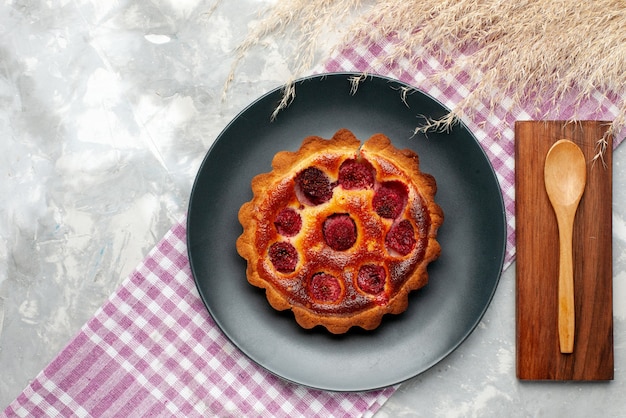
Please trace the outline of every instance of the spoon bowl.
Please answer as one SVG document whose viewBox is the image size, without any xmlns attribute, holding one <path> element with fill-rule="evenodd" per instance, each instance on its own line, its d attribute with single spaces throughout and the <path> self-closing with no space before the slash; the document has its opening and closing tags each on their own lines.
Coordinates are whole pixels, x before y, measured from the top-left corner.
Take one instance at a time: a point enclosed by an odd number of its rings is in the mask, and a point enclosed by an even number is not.
<svg viewBox="0 0 626 418">
<path fill-rule="evenodd" d="M 572 353 L 574 345 L 575 323 L 574 300 L 573 265 L 572 245 L 573 241 L 573 227 L 575 215 L 586 184 L 586 161 L 581 149 L 574 142 L 563 139 L 556 142 L 547 153 L 544 169 L 544 179 L 546 191 L 554 210 L 557 220 L 559 232 L 559 270 L 558 293 L 558 319 L 559 345 L 562 353 Z"/>
</svg>

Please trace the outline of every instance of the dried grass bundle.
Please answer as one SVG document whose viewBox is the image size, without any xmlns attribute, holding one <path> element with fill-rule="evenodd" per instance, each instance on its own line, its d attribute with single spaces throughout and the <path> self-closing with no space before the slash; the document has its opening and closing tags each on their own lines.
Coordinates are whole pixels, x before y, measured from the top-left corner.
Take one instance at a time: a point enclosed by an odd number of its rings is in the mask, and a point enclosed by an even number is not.
<svg viewBox="0 0 626 418">
<path fill-rule="evenodd" d="M 478 103 L 494 106 L 506 98 L 516 105 L 535 106 L 537 116 L 547 118 L 558 113 L 560 103 L 574 92 L 576 104 L 581 104 L 592 95 L 600 93 L 613 98 L 620 109 L 611 131 L 616 132 L 626 124 L 626 0 L 598 0 L 591 2 L 567 0 L 279 0 L 263 16 L 259 24 L 253 28 L 238 49 L 230 80 L 234 77 L 236 67 L 250 49 L 271 35 L 289 32 L 297 35 L 291 64 L 295 78 L 311 68 L 319 40 L 330 32 L 342 35 L 345 41 L 374 42 L 391 37 L 397 40 L 394 47 L 381 59 L 388 65 L 405 59 L 417 64 L 425 52 L 440 59 L 445 65 L 445 71 L 434 76 L 444 80 L 464 74 L 469 76 L 469 93 L 444 120 L 434 121 L 429 128 L 445 128 L 461 116 L 470 115 Z M 292 86 L 286 91 L 282 106 L 287 106 L 295 93 Z M 538 109 L 546 109 L 547 102 L 551 111 L 541 113 Z"/>
</svg>

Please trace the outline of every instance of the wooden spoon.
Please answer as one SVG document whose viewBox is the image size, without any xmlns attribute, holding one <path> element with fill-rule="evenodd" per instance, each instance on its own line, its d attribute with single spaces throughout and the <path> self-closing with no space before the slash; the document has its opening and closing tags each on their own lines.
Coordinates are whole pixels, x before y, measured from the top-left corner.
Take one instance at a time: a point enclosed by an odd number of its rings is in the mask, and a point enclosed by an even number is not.
<svg viewBox="0 0 626 418">
<path fill-rule="evenodd" d="M 558 317 L 559 342 L 561 353 L 573 353 L 575 321 L 574 304 L 573 262 L 572 250 L 574 218 L 586 183 L 586 164 L 584 156 L 580 148 L 571 141 L 563 139 L 556 142 L 547 153 L 544 169 L 544 175 L 545 187 L 556 216 L 559 230 L 559 250 Z"/>
</svg>

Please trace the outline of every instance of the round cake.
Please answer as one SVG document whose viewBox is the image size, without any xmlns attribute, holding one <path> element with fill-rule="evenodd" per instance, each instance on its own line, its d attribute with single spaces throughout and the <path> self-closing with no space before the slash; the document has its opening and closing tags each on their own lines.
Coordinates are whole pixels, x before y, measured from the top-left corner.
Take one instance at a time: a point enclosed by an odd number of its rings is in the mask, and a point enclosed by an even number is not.
<svg viewBox="0 0 626 418">
<path fill-rule="evenodd" d="M 443 221 L 443 212 L 435 202 L 436 183 L 432 175 L 420 172 L 418 155 L 409 149 L 397 150 L 385 135 L 375 134 L 363 144 L 349 130 L 341 129 L 330 140 L 314 136 L 306 138 L 297 152 L 280 151 L 273 159 L 271 172 L 258 175 L 252 179 L 253 200 L 242 204 L 238 216 L 244 231 L 237 241 L 237 251 L 247 262 L 246 276 L 250 284 L 265 289 L 268 302 L 277 310 L 291 309 L 299 325 L 307 329 L 320 325 L 337 334 L 344 333 L 354 325 L 369 330 L 377 328 L 386 313 L 399 314 L 407 309 L 409 292 L 423 287 L 428 281 L 427 265 L 440 256 L 440 247 L 436 239 L 437 231 Z"/>
</svg>

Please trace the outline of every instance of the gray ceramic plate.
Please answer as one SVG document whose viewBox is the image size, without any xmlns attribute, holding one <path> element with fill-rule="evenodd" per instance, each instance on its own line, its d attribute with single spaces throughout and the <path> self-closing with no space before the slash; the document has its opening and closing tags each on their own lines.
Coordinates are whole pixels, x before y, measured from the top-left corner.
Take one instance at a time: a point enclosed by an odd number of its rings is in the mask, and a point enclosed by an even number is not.
<svg viewBox="0 0 626 418">
<path fill-rule="evenodd" d="M 395 80 L 371 75 L 362 82 L 354 95 L 350 91 L 349 74 L 328 74 L 298 80 L 295 101 L 272 122 L 270 116 L 282 94 L 280 89 L 269 92 L 240 113 L 217 138 L 201 166 L 192 191 L 188 215 L 188 251 L 193 274 L 200 294 L 213 319 L 231 341 L 252 360 L 269 371 L 287 380 L 315 388 L 338 391 L 356 391 L 376 389 L 398 383 L 415 376 L 435 365 L 462 343 L 477 325 L 489 305 L 498 283 L 503 263 L 506 240 L 505 213 L 499 184 L 487 157 L 471 133 L 460 124 L 450 132 L 413 136 L 414 129 L 424 116 L 438 118 L 448 111 L 434 99 Z M 304 330 L 298 326 L 290 312 L 277 312 L 268 305 L 263 291 L 247 284 L 245 273 L 246 263 L 237 255 L 235 243 L 242 230 L 237 218 L 239 207 L 252 198 L 250 181 L 257 174 L 270 171 L 272 158 L 279 150 L 297 150 L 305 136 L 314 135 L 329 138 L 340 128 L 349 128 L 362 140 L 378 132 L 386 134 L 398 148 L 413 148 L 419 154 L 422 170 L 435 176 L 438 184 L 437 202 L 445 212 L 445 220 L 438 237 L 442 250 L 442 256 L 429 267 L 430 283 L 410 296 L 408 310 L 398 316 L 386 316 L 378 329 L 370 332 L 354 329 L 342 336 L 331 335 L 323 329 Z M 401 99 L 402 88 L 411 88 L 405 102 Z"/>
</svg>

